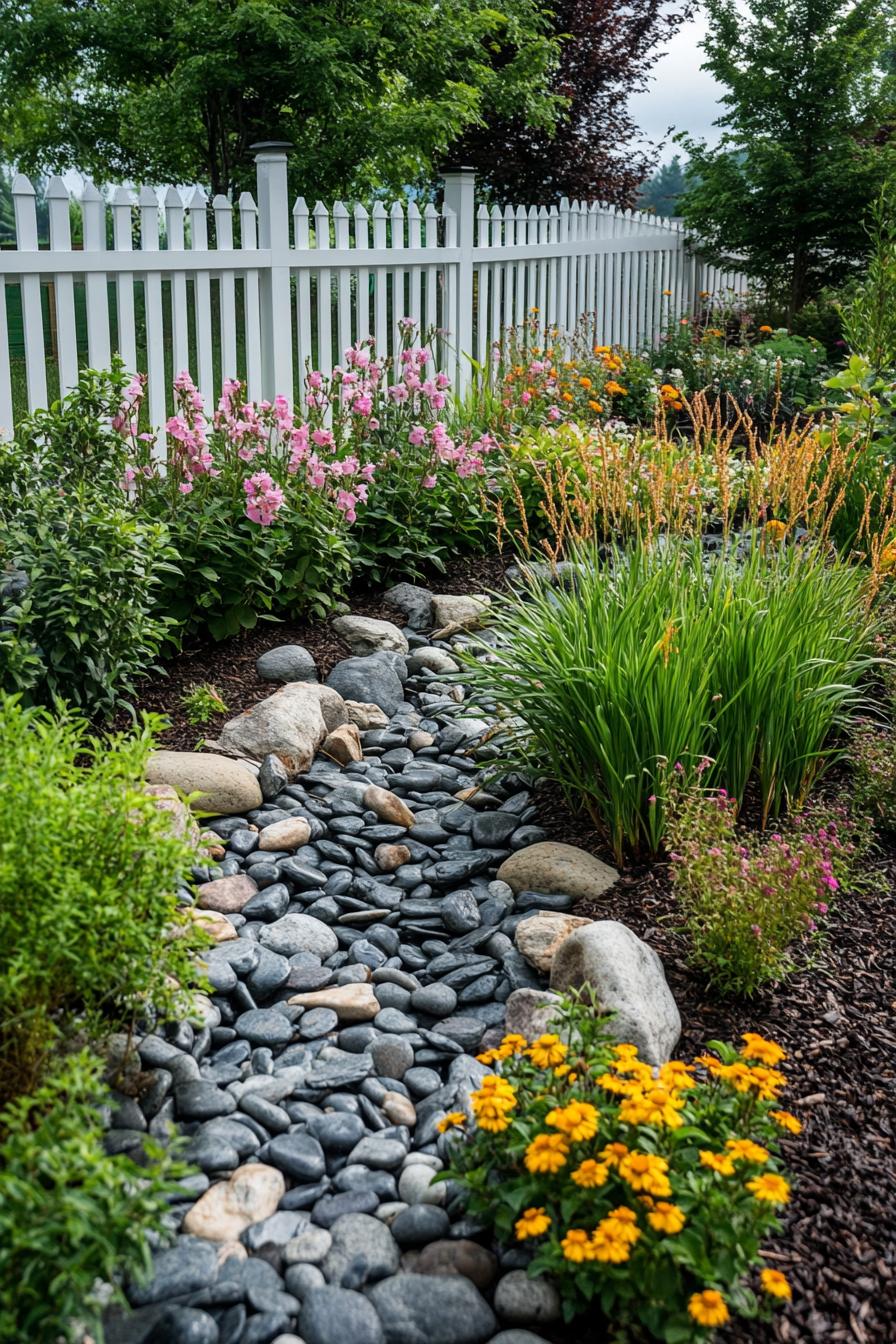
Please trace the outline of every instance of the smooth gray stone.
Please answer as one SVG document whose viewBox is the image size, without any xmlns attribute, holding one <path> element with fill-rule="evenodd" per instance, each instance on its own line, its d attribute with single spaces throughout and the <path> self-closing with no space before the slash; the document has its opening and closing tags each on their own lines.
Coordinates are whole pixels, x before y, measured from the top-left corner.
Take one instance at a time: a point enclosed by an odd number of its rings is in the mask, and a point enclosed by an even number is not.
<svg viewBox="0 0 896 1344">
<path fill-rule="evenodd" d="M 400 1257 L 399 1248 L 385 1223 L 367 1213 L 351 1213 L 337 1219 L 330 1227 L 332 1245 L 321 1265 L 321 1270 L 329 1283 L 358 1288 L 398 1272 Z"/>
<path fill-rule="evenodd" d="M 137 1306 L 166 1301 L 198 1291 L 216 1280 L 218 1275 L 217 1248 L 214 1244 L 196 1237 L 184 1236 L 178 1238 L 172 1247 L 161 1252 L 153 1258 L 153 1277 L 149 1282 L 129 1289 L 128 1296 L 132 1304 Z"/>
<path fill-rule="evenodd" d="M 266 1147 L 264 1160 L 294 1179 L 309 1182 L 314 1182 L 324 1177 L 326 1166 L 324 1152 L 319 1142 L 309 1134 L 292 1133 L 276 1136 Z"/>
<path fill-rule="evenodd" d="M 303 646 L 295 644 L 286 644 L 263 652 L 256 661 L 256 673 L 263 680 L 283 683 L 301 681 L 317 682 L 317 673 L 315 661 L 312 654 Z"/>
<path fill-rule="evenodd" d="M 303 1228 L 309 1225 L 308 1215 L 302 1212 L 286 1211 L 280 1210 L 265 1219 L 250 1225 L 243 1234 L 241 1239 L 250 1251 L 257 1251 L 267 1244 L 283 1246 Z"/>
<path fill-rule="evenodd" d="M 202 1120 L 228 1115 L 236 1109 L 236 1102 L 232 1095 L 210 1082 L 200 1081 L 178 1083 L 174 1090 L 174 1102 L 179 1118 L 183 1119 Z"/>
<path fill-rule="evenodd" d="M 235 1028 L 242 1037 L 254 1045 L 274 1046 L 289 1043 L 294 1038 L 295 1029 L 291 1021 L 282 1013 L 276 1009 L 256 1009 L 240 1014 L 235 1023 Z"/>
<path fill-rule="evenodd" d="M 406 1274 L 383 1280 L 369 1289 L 368 1293 L 383 1326 L 387 1344 L 483 1344 L 495 1333 L 496 1321 L 491 1309 L 470 1281 L 460 1276 L 437 1276 Z"/>
<path fill-rule="evenodd" d="M 349 1153 L 365 1136 L 365 1126 L 359 1116 L 350 1113 L 337 1111 L 310 1118 L 307 1124 L 308 1133 L 317 1141 L 326 1152 L 341 1153 Z"/>
<path fill-rule="evenodd" d="M 313 1289 L 304 1297 L 298 1320 L 298 1327 L 305 1344 L 384 1344 L 384 1334 L 377 1311 L 368 1299 L 360 1293 L 330 1285 Z"/>
<path fill-rule="evenodd" d="M 146 1344 L 219 1344 L 219 1328 L 214 1318 L 206 1312 L 194 1307 L 177 1305 L 170 1308 L 158 1321 L 147 1338 Z"/>
<path fill-rule="evenodd" d="M 446 1236 L 450 1226 L 449 1216 L 444 1209 L 433 1204 L 420 1203 L 411 1205 L 398 1214 L 391 1226 L 391 1231 L 395 1241 L 403 1248 L 409 1248 L 422 1246 Z"/>
<path fill-rule="evenodd" d="M 381 1036 L 373 1042 L 370 1053 L 377 1071 L 380 1075 L 395 1079 L 402 1079 L 407 1071 L 414 1064 L 414 1048 L 404 1036 L 390 1035 Z"/>
<path fill-rule="evenodd" d="M 337 1195 L 325 1196 L 315 1203 L 312 1212 L 312 1218 L 315 1223 L 328 1229 L 341 1217 L 349 1213 L 374 1213 L 379 1205 L 379 1199 L 373 1191 L 343 1192 Z"/>
<path fill-rule="evenodd" d="M 369 1136 L 360 1140 L 348 1155 L 348 1161 L 376 1169 L 394 1170 L 402 1164 L 407 1152 L 407 1146 L 396 1139 L 377 1136 Z"/>
</svg>

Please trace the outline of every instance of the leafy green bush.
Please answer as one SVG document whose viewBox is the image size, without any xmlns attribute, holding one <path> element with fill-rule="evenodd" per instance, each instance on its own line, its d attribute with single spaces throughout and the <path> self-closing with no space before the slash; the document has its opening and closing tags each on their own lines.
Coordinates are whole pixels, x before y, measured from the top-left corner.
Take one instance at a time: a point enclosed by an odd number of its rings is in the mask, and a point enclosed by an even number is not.
<svg viewBox="0 0 896 1344">
<path fill-rule="evenodd" d="M 140 1279 L 150 1268 L 149 1233 L 159 1231 L 175 1181 L 184 1172 L 159 1145 L 146 1140 L 144 1166 L 127 1157 L 106 1155 L 97 1104 L 103 1100 L 99 1061 L 83 1051 L 63 1061 L 36 1092 L 11 1103 L 0 1114 L 0 1340 L 5 1344 L 56 1344 L 63 1340 L 81 1344 L 87 1331 L 102 1340 L 101 1313 L 109 1301 L 122 1300 L 121 1283 L 124 1276 Z"/>
<path fill-rule="evenodd" d="M 551 1274 L 558 1286 L 567 1321 L 592 1303 L 613 1326 L 606 1338 L 685 1344 L 704 1340 L 733 1316 L 768 1319 L 771 1305 L 792 1295 L 786 1276 L 762 1265 L 761 1240 L 781 1227 L 775 1210 L 788 1203 L 791 1188 L 779 1165 L 780 1131 L 799 1132 L 799 1120 L 775 1106 L 786 1080 L 776 1066 L 786 1055 L 776 1043 L 746 1032 L 741 1052 L 717 1041 L 691 1064 L 674 1059 L 655 1072 L 629 1043 L 614 1044 L 591 1003 L 570 995 L 558 1006 L 557 1030 L 530 1042 L 513 1034 L 481 1059 L 501 1071 L 486 1076 L 471 1097 L 472 1124 L 469 1139 L 450 1138 L 451 1164 L 446 1174 L 465 1187 L 471 1216 L 491 1226 L 500 1240 L 534 1250 L 530 1275 Z M 456 1135 L 468 1117 L 458 1111 L 445 1117 L 439 1127 Z M 757 1269 L 759 1296 L 747 1277 Z"/>
<path fill-rule="evenodd" d="M 664 776 L 671 763 L 709 759 L 705 782 L 726 788 L 739 800 L 755 780 L 764 820 L 801 799 L 838 750 L 833 737 L 863 703 L 860 682 L 871 665 L 873 621 L 865 607 L 867 575 L 814 546 L 771 545 L 755 536 L 704 559 L 700 543 L 674 538 L 615 551 L 604 561 L 591 550 L 580 551 L 575 589 L 559 592 L 537 583 L 525 597 L 504 599 L 495 605 L 495 626 L 502 640 L 493 663 L 471 663 L 467 674 L 473 693 L 495 699 L 508 716 L 496 742 L 504 762 L 557 781 L 574 804 L 584 805 L 621 859 L 625 847 L 656 851 L 665 832 Z"/>
<path fill-rule="evenodd" d="M 687 789 L 672 808 L 668 830 L 673 887 L 689 935 L 691 960 L 721 993 L 752 995 L 766 983 L 779 981 L 794 968 L 792 949 L 797 944 L 809 945 L 818 933 L 849 864 L 851 848 L 834 819 L 813 829 L 802 824 L 794 833 L 774 833 L 763 842 L 736 827 L 736 803 L 723 791 L 715 795 Z"/>
<path fill-rule="evenodd" d="M 132 735 L 90 736 L 82 719 L 70 711 L 55 717 L 43 710 L 23 708 L 15 698 L 0 696 L 0 789 L 5 814 L 0 835 L 0 1102 L 30 1088 L 39 1079 L 61 1038 L 75 1031 L 89 1039 L 131 1024 L 136 1016 L 156 1011 L 167 1018 L 184 1008 L 184 989 L 195 980 L 191 952 L 201 941 L 200 935 L 169 936 L 176 919 L 176 887 L 193 859 L 190 847 L 140 787 L 152 741 L 151 722 Z"/>
</svg>

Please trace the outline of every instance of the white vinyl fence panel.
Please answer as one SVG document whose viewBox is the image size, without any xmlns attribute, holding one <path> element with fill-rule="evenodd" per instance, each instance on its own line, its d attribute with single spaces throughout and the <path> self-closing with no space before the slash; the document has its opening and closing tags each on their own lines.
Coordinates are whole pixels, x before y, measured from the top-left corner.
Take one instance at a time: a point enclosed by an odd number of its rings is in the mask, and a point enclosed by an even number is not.
<svg viewBox="0 0 896 1344">
<path fill-rule="evenodd" d="M 160 430 L 169 412 L 172 378 L 186 368 L 209 403 L 218 397 L 224 379 L 243 378 L 251 398 L 300 397 L 307 366 L 329 373 L 352 342 L 373 336 L 378 350 L 396 356 L 404 317 L 437 334 L 435 354 L 462 396 L 474 375 L 474 363 L 489 377 L 493 346 L 530 318 L 570 334 L 578 326 L 590 341 L 633 348 L 656 340 L 666 320 L 692 310 L 703 291 L 746 290 L 746 276 L 709 267 L 690 251 L 681 224 L 639 212 L 567 200 L 554 207 L 476 205 L 474 172 L 463 169 L 445 175 L 444 206 L 403 202 L 328 206 L 288 197 L 286 147 L 274 144 L 257 147 L 257 199 L 244 192 L 235 205 L 220 194 L 209 204 L 202 189 L 116 187 L 107 201 L 89 181 L 76 200 L 58 176 L 48 185 L 49 246 L 39 245 L 35 189 L 24 175 L 14 179 L 15 247 L 0 249 L 0 431 L 26 411 L 44 406 L 76 385 L 79 366 L 106 367 L 117 352 L 128 370 L 147 374 L 150 421 Z M 81 245 L 74 245 L 72 222 L 79 210 Z"/>
</svg>

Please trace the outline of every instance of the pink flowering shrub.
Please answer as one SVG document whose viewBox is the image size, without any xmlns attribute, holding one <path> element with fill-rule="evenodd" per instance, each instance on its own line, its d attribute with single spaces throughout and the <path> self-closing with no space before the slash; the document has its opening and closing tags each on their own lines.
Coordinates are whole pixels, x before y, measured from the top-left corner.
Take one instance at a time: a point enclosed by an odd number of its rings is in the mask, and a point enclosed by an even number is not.
<svg viewBox="0 0 896 1344">
<path fill-rule="evenodd" d="M 752 995 L 766 983 L 779 981 L 794 968 L 794 948 L 809 945 L 818 934 L 849 865 L 853 847 L 838 821 L 794 817 L 786 833 L 775 832 L 762 840 L 737 825 L 737 805 L 724 789 L 710 792 L 684 787 L 670 799 L 667 831 L 673 886 L 689 937 L 692 961 L 720 992 Z"/>
<path fill-rule="evenodd" d="M 141 509 L 165 522 L 179 557 L 178 569 L 167 573 L 167 611 L 175 618 L 184 637 L 206 629 L 218 639 L 280 613 L 308 609 L 323 615 L 348 582 L 351 569 L 347 532 L 367 487 L 358 463 L 339 460 L 332 450 L 308 452 L 308 424 L 298 421 L 287 398 L 279 396 L 272 402 L 250 402 L 238 380 L 226 381 L 218 404 L 211 413 L 187 373 L 180 373 L 174 383 L 175 411 L 166 424 L 166 459 L 161 465 L 152 458 L 152 437 L 137 432 L 145 381 L 137 377 L 127 388 L 113 426 L 130 443 L 133 454 L 120 483 Z"/>
</svg>

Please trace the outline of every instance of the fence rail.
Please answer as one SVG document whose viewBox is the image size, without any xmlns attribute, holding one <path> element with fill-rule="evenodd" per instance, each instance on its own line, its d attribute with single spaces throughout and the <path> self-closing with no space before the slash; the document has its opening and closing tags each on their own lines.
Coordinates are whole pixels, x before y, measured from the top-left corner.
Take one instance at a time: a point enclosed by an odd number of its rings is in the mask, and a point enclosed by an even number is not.
<svg viewBox="0 0 896 1344">
<path fill-rule="evenodd" d="M 244 378 L 250 397 L 299 396 L 307 363 L 329 373 L 352 341 L 373 337 L 380 352 L 397 353 L 404 317 L 438 333 L 438 356 L 462 396 L 474 374 L 473 359 L 487 377 L 494 343 L 537 308 L 540 321 L 569 332 L 584 321 L 589 340 L 630 347 L 655 341 L 665 321 L 692 308 L 702 291 L 747 287 L 744 275 L 710 267 L 691 249 L 681 224 L 638 212 L 565 200 L 551 209 L 475 205 L 475 174 L 466 168 L 445 175 L 443 207 L 404 203 L 325 207 L 288 199 L 286 146 L 256 146 L 257 193 L 208 201 L 203 191 L 115 188 L 108 201 L 88 182 L 76 201 L 58 176 L 48 184 L 49 245 L 39 243 L 35 189 L 26 176 L 14 179 L 15 247 L 0 251 L 0 429 L 74 387 L 80 366 L 106 367 L 116 351 L 130 371 L 147 373 L 150 423 L 160 430 L 170 409 L 170 384 L 178 371 L 188 368 L 208 402 L 216 399 L 224 378 Z M 73 243 L 73 221 L 83 242 Z"/>
</svg>

